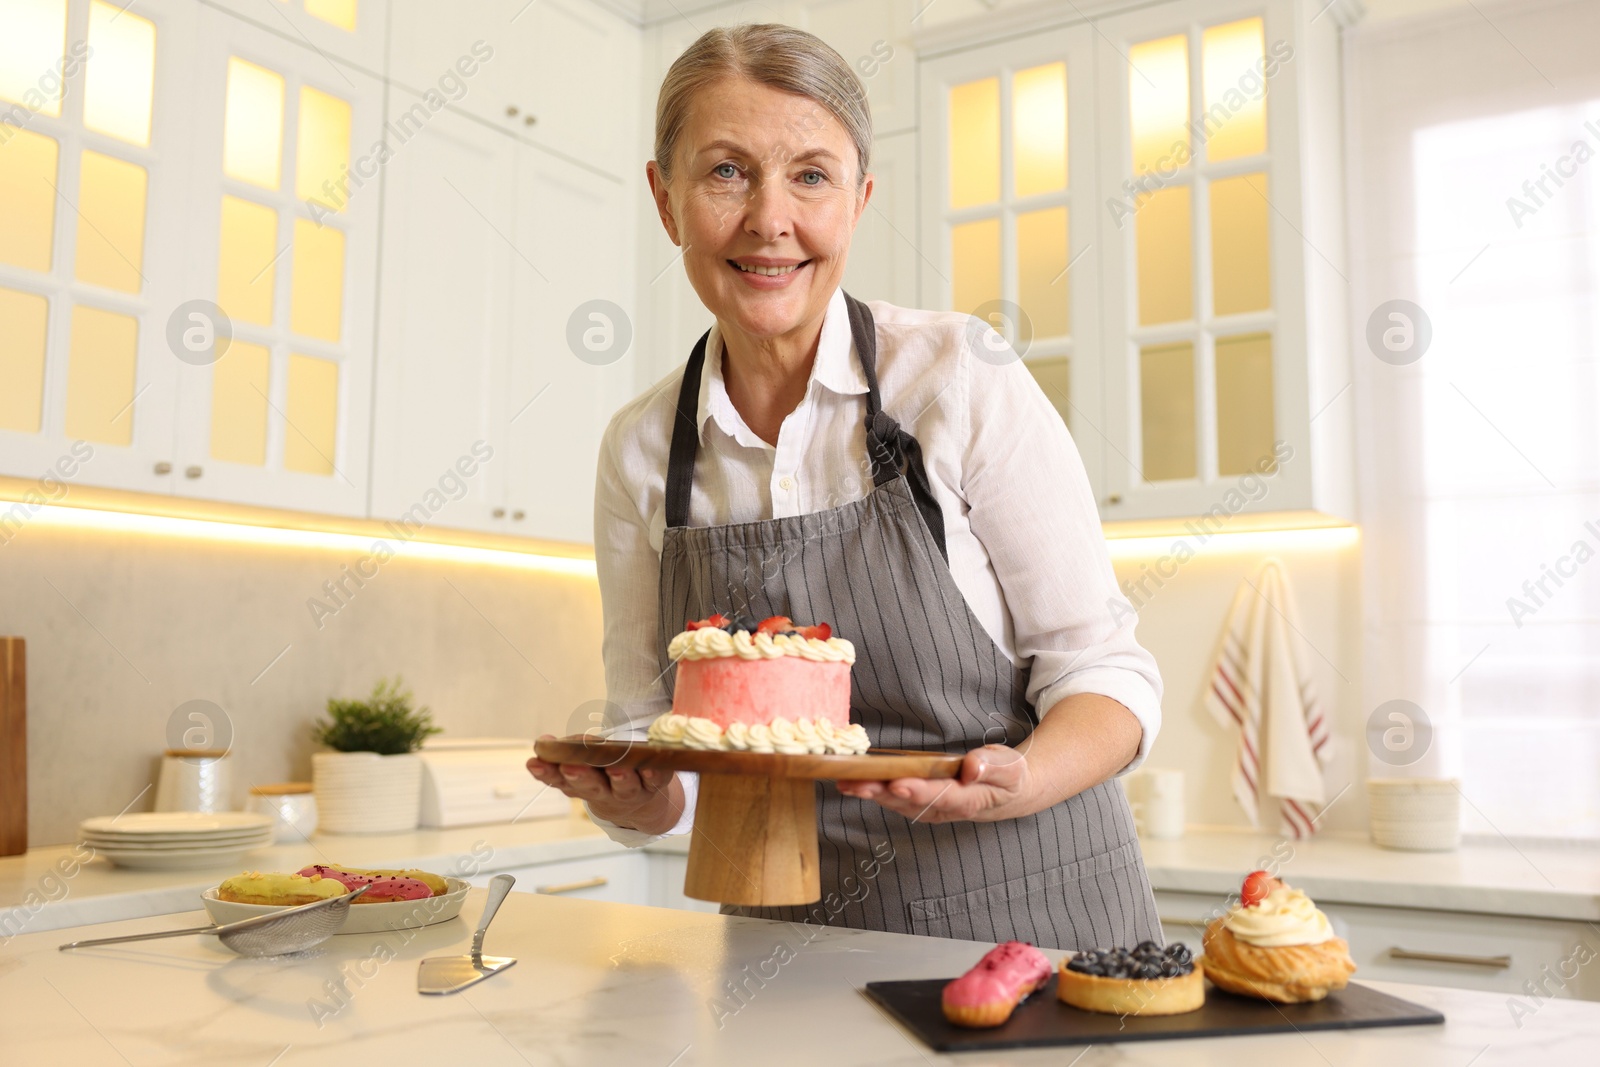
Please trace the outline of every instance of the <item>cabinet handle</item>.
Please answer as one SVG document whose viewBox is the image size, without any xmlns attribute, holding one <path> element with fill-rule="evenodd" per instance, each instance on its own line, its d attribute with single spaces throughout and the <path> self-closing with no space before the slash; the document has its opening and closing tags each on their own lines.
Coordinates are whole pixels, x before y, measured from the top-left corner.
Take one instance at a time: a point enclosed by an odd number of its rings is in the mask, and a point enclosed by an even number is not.
<svg viewBox="0 0 1600 1067">
<path fill-rule="evenodd" d="M 1389 957 L 1397 959 L 1467 965 L 1498 969 L 1509 969 L 1512 964 L 1512 957 L 1508 955 L 1484 956 L 1451 954 L 1408 950 L 1400 947 L 1390 947 Z"/>
<path fill-rule="evenodd" d="M 1122 498 L 1121 494 L 1113 493 L 1106 498 L 1106 503 L 1109 505 L 1116 505 L 1122 503 Z"/>
<path fill-rule="evenodd" d="M 521 509 L 518 509 L 512 512 L 512 518 L 516 521 L 522 521 L 525 517 L 525 511 Z"/>
<path fill-rule="evenodd" d="M 502 507 L 498 507 L 493 509 L 491 513 L 493 518 L 498 519 L 504 518 L 506 514 L 506 509 Z"/>
<path fill-rule="evenodd" d="M 1171 925 L 1197 928 L 1202 929 L 1208 925 L 1208 919 L 1192 919 L 1163 916 L 1158 916 L 1159 923 L 1163 926 Z"/>
<path fill-rule="evenodd" d="M 185 470 L 185 476 L 190 479 L 199 479 L 203 474 L 203 468 L 197 465 L 190 465 Z"/>
<path fill-rule="evenodd" d="M 610 880 L 604 876 L 596 876 L 591 878 L 567 883 L 542 886 L 537 887 L 535 891 L 540 894 L 553 895 L 566 893 L 605 886 Z"/>
<path fill-rule="evenodd" d="M 530 127 L 536 125 L 537 119 L 535 115 L 530 114 L 524 117 L 524 125 Z"/>
<path fill-rule="evenodd" d="M 519 110 L 517 106 L 513 105 L 508 105 L 506 108 L 506 116 L 514 118 L 519 114 Z"/>
<path fill-rule="evenodd" d="M 173 468 L 172 464 L 166 461 L 156 462 L 153 468 L 155 475 L 167 475 L 171 473 Z"/>
</svg>

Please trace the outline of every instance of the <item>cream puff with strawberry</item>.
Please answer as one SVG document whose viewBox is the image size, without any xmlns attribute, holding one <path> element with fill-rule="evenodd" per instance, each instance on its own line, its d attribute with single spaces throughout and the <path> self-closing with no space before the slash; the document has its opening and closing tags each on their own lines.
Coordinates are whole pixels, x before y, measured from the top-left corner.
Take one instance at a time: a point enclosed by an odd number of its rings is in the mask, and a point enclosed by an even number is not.
<svg viewBox="0 0 1600 1067">
<path fill-rule="evenodd" d="M 1344 988 L 1355 968 L 1347 942 L 1336 936 L 1326 915 L 1302 892 L 1261 870 L 1250 872 L 1242 885 L 1239 904 L 1208 925 L 1203 936 L 1205 976 L 1216 986 L 1228 992 L 1283 1003 L 1298 1003 L 1322 1000 L 1331 991 Z"/>
</svg>

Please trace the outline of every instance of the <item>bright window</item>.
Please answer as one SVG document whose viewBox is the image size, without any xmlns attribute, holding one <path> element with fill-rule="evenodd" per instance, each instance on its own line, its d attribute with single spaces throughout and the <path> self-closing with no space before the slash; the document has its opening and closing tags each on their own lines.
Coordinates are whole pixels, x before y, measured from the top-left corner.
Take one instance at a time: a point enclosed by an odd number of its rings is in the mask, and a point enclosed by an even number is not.
<svg viewBox="0 0 1600 1067">
<path fill-rule="evenodd" d="M 1351 260 L 1357 334 L 1352 343 L 1364 550 L 1367 710 L 1399 698 L 1419 707 L 1431 726 L 1429 745 L 1412 763 L 1394 768 L 1375 750 L 1371 774 L 1458 777 L 1465 831 L 1489 838 L 1600 838 L 1600 418 L 1600 229 L 1600 106 L 1591 57 L 1566 47 L 1600 31 L 1600 11 L 1586 1 L 1512 8 L 1491 27 L 1473 19 L 1407 29 L 1426 48 L 1400 47 L 1382 33 L 1365 40 L 1351 65 L 1354 169 L 1352 235 L 1364 254 Z M 1467 77 L 1453 77 L 1462 55 L 1487 55 L 1510 39 L 1538 62 L 1544 78 L 1530 89 L 1528 68 L 1480 62 Z"/>
</svg>

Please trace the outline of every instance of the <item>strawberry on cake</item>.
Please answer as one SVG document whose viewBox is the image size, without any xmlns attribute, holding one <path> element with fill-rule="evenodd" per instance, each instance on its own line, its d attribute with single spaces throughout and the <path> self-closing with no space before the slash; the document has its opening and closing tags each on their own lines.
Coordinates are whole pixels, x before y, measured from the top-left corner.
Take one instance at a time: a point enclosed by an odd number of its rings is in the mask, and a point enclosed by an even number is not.
<svg viewBox="0 0 1600 1067">
<path fill-rule="evenodd" d="M 870 743 L 862 726 L 849 723 L 850 669 L 856 654 L 851 642 L 832 636 L 828 623 L 798 627 L 787 616 L 773 616 L 759 622 L 747 617 L 728 618 L 719 613 L 690 623 L 668 645 L 668 656 L 678 665 L 672 712 L 657 719 L 647 731 L 650 742 L 694 748 L 799 754 L 864 754 Z"/>
</svg>

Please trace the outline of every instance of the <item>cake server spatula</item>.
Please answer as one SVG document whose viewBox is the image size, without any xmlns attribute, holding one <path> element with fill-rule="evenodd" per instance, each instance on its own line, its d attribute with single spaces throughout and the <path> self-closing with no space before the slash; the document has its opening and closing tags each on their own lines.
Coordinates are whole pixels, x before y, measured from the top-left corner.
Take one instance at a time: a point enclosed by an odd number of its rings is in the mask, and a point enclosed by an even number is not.
<svg viewBox="0 0 1600 1067">
<path fill-rule="evenodd" d="M 482 949 L 486 930 L 516 880 L 510 874 L 498 874 L 491 880 L 485 907 L 473 936 L 470 954 L 427 958 L 421 961 L 418 974 L 418 990 L 420 994 L 440 995 L 457 993 L 515 964 L 516 958 L 484 955 Z"/>
</svg>

